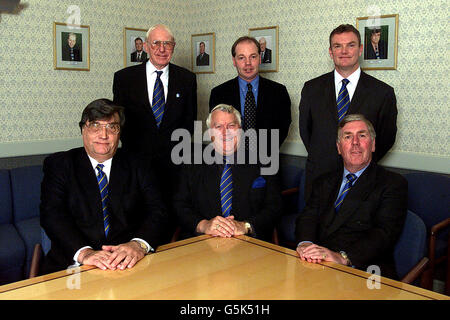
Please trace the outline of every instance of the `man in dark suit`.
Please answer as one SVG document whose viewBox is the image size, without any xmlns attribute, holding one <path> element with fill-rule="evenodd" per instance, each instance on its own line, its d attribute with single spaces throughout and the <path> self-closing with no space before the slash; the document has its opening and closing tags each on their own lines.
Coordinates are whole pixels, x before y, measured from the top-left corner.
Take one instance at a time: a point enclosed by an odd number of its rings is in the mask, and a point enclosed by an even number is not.
<svg viewBox="0 0 450 320">
<path fill-rule="evenodd" d="M 272 58 L 272 50 L 266 47 L 267 43 L 266 38 L 262 37 L 259 40 L 261 51 L 261 63 L 271 63 L 272 61 L 271 56 Z"/>
<path fill-rule="evenodd" d="M 191 164 L 184 167 L 179 186 L 174 198 L 174 204 L 181 229 L 181 238 L 204 234 L 223 237 L 228 237 L 246 234 L 270 242 L 274 227 L 281 213 L 281 194 L 277 175 L 263 175 L 259 165 L 240 163 L 238 147 L 240 145 L 241 121 L 239 112 L 230 105 L 220 104 L 212 110 L 206 121 L 214 148 L 214 161 L 204 161 L 200 164 Z"/>
<path fill-rule="evenodd" d="M 136 50 L 135 51 L 131 53 L 131 62 L 145 62 L 147 59 L 147 54 L 143 49 L 143 42 L 141 38 L 137 37 L 135 40 L 135 46 Z"/>
<path fill-rule="evenodd" d="M 205 44 L 202 40 L 199 45 L 199 49 L 200 53 L 199 54 L 196 58 L 196 65 L 199 66 L 208 66 L 209 64 L 209 53 L 208 55 L 205 51 Z"/>
<path fill-rule="evenodd" d="M 305 199 L 309 198 L 314 179 L 325 172 L 338 169 L 342 164 L 335 148 L 335 134 L 340 119 L 347 114 L 358 113 L 363 114 L 373 125 L 377 133 L 377 150 L 374 155 L 374 161 L 379 161 L 394 144 L 397 130 L 396 122 L 397 116 L 396 98 L 393 88 L 381 81 L 361 71 L 358 60 L 362 52 L 362 48 L 359 31 L 351 25 L 340 25 L 330 35 L 330 44 L 329 53 L 334 62 L 335 70 L 331 72 L 306 82 L 302 90 L 299 108 L 299 123 L 300 135 L 308 153 L 306 164 Z M 337 108 L 338 104 L 348 99 L 343 108 Z M 341 92 L 343 99 L 338 99 Z M 342 85 L 348 81 L 347 86 Z"/>
<path fill-rule="evenodd" d="M 310 262 L 328 261 L 351 266 L 365 271 L 369 265 L 380 266 L 381 276 L 397 279 L 393 256 L 394 248 L 403 228 L 407 210 L 407 181 L 399 174 L 385 170 L 372 161 L 372 154 L 375 150 L 375 132 L 371 123 L 359 114 L 352 114 L 347 116 L 339 123 L 338 136 L 336 144 L 338 152 L 342 156 L 344 169 L 324 174 L 314 181 L 312 194 L 305 208 L 296 221 L 296 238 L 300 242 L 297 251 L 302 260 Z"/>
<path fill-rule="evenodd" d="M 210 111 L 217 105 L 222 103 L 231 105 L 241 112 L 243 119 L 243 129 L 247 130 L 252 128 L 258 131 L 260 129 L 267 129 L 270 137 L 271 130 L 279 130 L 279 147 L 283 142 L 288 134 L 291 121 L 291 101 L 287 90 L 285 86 L 271 80 L 263 78 L 259 75 L 260 53 L 261 51 L 259 42 L 253 37 L 244 36 L 236 40 L 232 47 L 232 54 L 233 64 L 236 68 L 238 76 L 212 89 L 209 102 L 209 107 Z M 253 127 L 249 122 L 246 115 L 246 101 L 249 94 L 256 105 L 255 126 Z M 267 141 L 267 145 L 270 146 L 270 141 Z M 249 91 L 249 83 L 251 87 Z"/>
<path fill-rule="evenodd" d="M 113 86 L 114 102 L 124 107 L 127 123 L 121 136 L 122 146 L 125 150 L 129 150 L 140 153 L 153 160 L 157 176 L 162 192 L 163 199 L 170 212 L 171 205 L 172 187 L 177 184 L 178 168 L 171 162 L 171 151 L 176 142 L 171 142 L 171 136 L 173 131 L 181 128 L 193 133 L 194 125 L 197 115 L 197 87 L 195 74 L 170 62 L 174 51 L 175 39 L 169 28 L 163 25 L 155 25 L 148 30 L 147 39 L 144 45 L 150 59 L 145 63 L 123 69 L 115 73 Z"/>
<path fill-rule="evenodd" d="M 67 40 L 67 43 L 64 44 L 62 48 L 62 60 L 65 61 L 82 61 L 82 59 L 80 51 L 80 46 L 77 42 L 77 37 L 75 33 L 69 33 Z"/>
<path fill-rule="evenodd" d="M 80 123 L 84 147 L 54 154 L 46 158 L 43 165 L 44 175 L 41 188 L 40 222 L 51 241 L 51 248 L 44 260 L 43 269 L 44 273 L 52 272 L 65 269 L 71 265 L 94 265 L 103 270 L 108 269 L 112 270 L 130 268 L 161 243 L 167 223 L 167 217 L 149 163 L 121 150 L 117 150 L 121 128 L 124 122 L 123 108 L 106 99 L 92 101 L 84 110 Z"/>
</svg>

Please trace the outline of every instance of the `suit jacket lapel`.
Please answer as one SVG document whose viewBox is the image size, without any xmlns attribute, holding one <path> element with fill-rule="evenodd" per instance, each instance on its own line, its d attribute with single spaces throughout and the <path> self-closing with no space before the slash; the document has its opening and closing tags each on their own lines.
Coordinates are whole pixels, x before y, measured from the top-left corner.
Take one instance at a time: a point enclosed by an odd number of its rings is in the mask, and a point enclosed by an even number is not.
<svg viewBox="0 0 450 320">
<path fill-rule="evenodd" d="M 366 75 L 365 73 L 361 71 L 360 77 L 349 107 L 347 114 L 352 114 L 356 113 L 360 110 L 360 106 L 363 105 L 367 96 L 367 90 L 369 90 L 366 85 Z"/>
<path fill-rule="evenodd" d="M 220 202 L 220 182 L 222 170 L 222 166 L 214 164 L 210 165 L 203 164 L 204 167 L 202 171 L 203 175 L 202 176 L 202 182 L 203 186 L 206 191 L 207 195 L 204 196 L 209 200 L 211 211 L 211 218 L 222 214 Z"/>
<path fill-rule="evenodd" d="M 151 112 L 151 105 L 149 99 L 149 92 L 153 92 L 153 88 L 148 88 L 147 82 L 146 69 L 146 64 L 145 62 L 141 64 L 136 68 L 136 82 L 131 86 L 135 87 L 135 92 L 139 96 L 135 97 L 135 101 L 142 101 L 142 107 L 146 108 L 146 110 L 150 110 Z"/>
<path fill-rule="evenodd" d="M 338 122 L 337 107 L 335 83 L 334 82 L 334 71 L 333 71 L 329 73 L 328 74 L 326 80 L 324 91 L 324 96 L 326 107 L 336 121 L 336 125 Z"/>
<path fill-rule="evenodd" d="M 124 217 L 122 202 L 122 196 L 126 193 L 125 188 L 125 184 L 127 180 L 128 182 L 127 175 L 129 169 L 125 167 L 121 157 L 121 153 L 119 149 L 113 159 L 110 173 L 109 186 L 109 204 L 110 208 L 109 212 L 111 216 L 111 228 L 108 236 L 112 237 L 116 228 L 118 223 L 121 223 L 124 227 L 127 223 L 125 215 Z"/>
<path fill-rule="evenodd" d="M 369 165 L 369 166 L 358 179 L 345 198 L 338 212 L 339 213 L 334 213 L 334 204 L 332 210 L 335 216 L 334 220 L 326 232 L 328 236 L 341 227 L 341 225 L 345 223 L 349 217 L 358 212 L 360 205 L 368 196 L 372 190 L 374 186 L 373 182 L 375 170 L 373 170 L 373 165 Z M 339 188 L 340 184 L 338 184 L 336 188 Z"/>
</svg>

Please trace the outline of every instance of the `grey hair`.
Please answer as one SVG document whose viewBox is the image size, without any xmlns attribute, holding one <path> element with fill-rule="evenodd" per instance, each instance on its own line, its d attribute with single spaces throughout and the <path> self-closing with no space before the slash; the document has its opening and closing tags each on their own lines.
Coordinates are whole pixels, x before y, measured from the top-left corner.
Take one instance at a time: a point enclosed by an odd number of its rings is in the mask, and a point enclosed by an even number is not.
<svg viewBox="0 0 450 320">
<path fill-rule="evenodd" d="M 366 125 L 368 129 L 372 142 L 376 137 L 376 133 L 372 124 L 372 123 L 361 114 L 351 114 L 346 116 L 339 122 L 338 126 L 337 137 L 336 141 L 339 142 L 339 141 L 342 136 L 342 128 L 348 123 L 355 121 L 363 121 Z"/>
<path fill-rule="evenodd" d="M 222 111 L 230 114 L 234 114 L 240 127 L 241 127 L 241 116 L 240 112 L 233 107 L 233 106 L 225 104 L 219 104 L 212 109 L 208 116 L 206 120 L 206 124 L 208 128 L 211 128 L 211 124 L 212 114 L 216 111 Z"/>
<path fill-rule="evenodd" d="M 168 33 L 169 33 L 170 37 L 171 37 L 173 42 L 175 42 L 175 39 L 172 31 L 166 25 L 162 24 L 156 24 L 149 29 L 146 34 L 146 40 L 148 40 L 150 36 L 150 33 L 154 30 L 158 28 L 160 28 L 164 30 Z"/>
</svg>

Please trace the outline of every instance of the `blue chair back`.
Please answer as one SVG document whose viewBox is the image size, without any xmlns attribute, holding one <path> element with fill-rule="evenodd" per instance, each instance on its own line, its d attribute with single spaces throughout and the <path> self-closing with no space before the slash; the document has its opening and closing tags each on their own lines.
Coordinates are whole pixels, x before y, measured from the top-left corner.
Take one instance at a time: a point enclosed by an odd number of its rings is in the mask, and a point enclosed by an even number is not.
<svg viewBox="0 0 450 320">
<path fill-rule="evenodd" d="M 408 209 L 404 226 L 401 234 L 394 251 L 394 258 L 398 275 L 401 279 L 425 256 L 426 252 L 427 233 L 425 224 L 420 217 Z"/>
<path fill-rule="evenodd" d="M 44 255 L 47 255 L 51 247 L 51 241 L 47 235 L 42 227 L 41 228 L 41 244 Z"/>
<path fill-rule="evenodd" d="M 12 223 L 13 220 L 12 211 L 11 184 L 10 181 L 9 171 L 1 169 L 0 172 L 0 225 L 3 224 Z"/>
</svg>

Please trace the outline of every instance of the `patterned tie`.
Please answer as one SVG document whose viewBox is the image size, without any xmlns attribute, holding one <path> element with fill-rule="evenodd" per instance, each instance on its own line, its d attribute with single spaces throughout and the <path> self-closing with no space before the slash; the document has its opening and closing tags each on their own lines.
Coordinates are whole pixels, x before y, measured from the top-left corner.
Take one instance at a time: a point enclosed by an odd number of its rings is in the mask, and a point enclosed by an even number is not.
<svg viewBox="0 0 450 320">
<path fill-rule="evenodd" d="M 349 94 L 346 86 L 349 82 L 349 80 L 347 79 L 343 79 L 342 81 L 342 85 L 338 95 L 337 102 L 338 117 L 338 121 L 341 121 L 342 119 L 346 114 L 350 103 Z"/>
<path fill-rule="evenodd" d="M 245 100 L 244 107 L 244 130 L 252 129 L 256 129 L 256 105 L 255 98 L 252 91 L 252 86 L 249 82 L 247 85 L 248 88 Z M 255 151 L 257 142 L 253 139 L 249 139 L 251 138 L 246 136 L 245 143 L 246 150 L 250 150 Z"/>
<path fill-rule="evenodd" d="M 108 205 L 108 192 L 109 194 L 108 185 L 108 181 L 106 175 L 102 170 L 104 166 L 103 164 L 99 164 L 95 167 L 98 171 L 97 178 L 101 196 L 103 214 L 104 226 L 105 235 L 107 236 L 110 228 L 109 218 Z"/>
<path fill-rule="evenodd" d="M 157 79 L 156 79 L 153 93 L 152 106 L 152 110 L 155 117 L 156 123 L 158 127 L 158 129 L 160 125 L 163 117 L 165 105 L 164 87 L 160 78 L 162 73 L 164 72 L 161 71 L 156 71 L 157 75 Z"/>
<path fill-rule="evenodd" d="M 354 174 L 351 173 L 346 176 L 347 181 L 341 193 L 337 199 L 335 203 L 335 211 L 338 212 L 338 211 L 341 206 L 344 199 L 348 192 L 351 188 L 353 183 L 356 179 L 357 178 L 355 174 Z"/>
<path fill-rule="evenodd" d="M 228 217 L 230 215 L 232 207 L 232 194 L 233 188 L 232 175 L 231 166 L 227 163 L 225 161 L 224 169 L 221 177 L 220 186 L 221 203 L 222 213 L 224 217 Z"/>
</svg>

